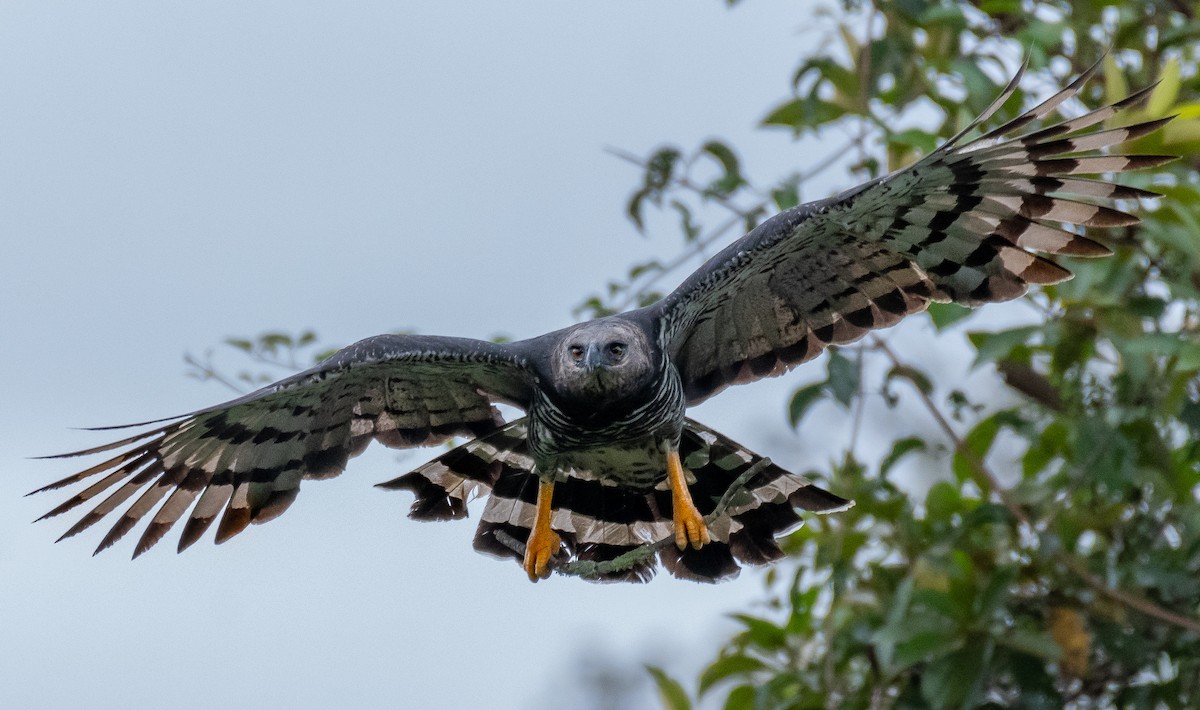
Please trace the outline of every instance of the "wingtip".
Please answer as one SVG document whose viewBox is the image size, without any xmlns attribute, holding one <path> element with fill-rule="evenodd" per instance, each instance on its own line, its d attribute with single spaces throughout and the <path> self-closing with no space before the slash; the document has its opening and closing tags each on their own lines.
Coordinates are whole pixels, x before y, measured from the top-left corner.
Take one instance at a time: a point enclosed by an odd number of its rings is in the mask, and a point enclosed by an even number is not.
<svg viewBox="0 0 1200 710">
<path fill-rule="evenodd" d="M 190 416 L 189 414 L 184 414 L 139 422 L 113 425 L 86 427 L 72 427 L 71 429 L 77 431 L 107 431 L 123 429 L 128 429 L 175 421 Z"/>
<path fill-rule="evenodd" d="M 827 515 L 845 512 L 846 511 L 856 506 L 856 501 L 852 499 L 847 499 L 843 504 L 837 507 L 816 511 L 812 511 L 822 515 Z"/>
</svg>

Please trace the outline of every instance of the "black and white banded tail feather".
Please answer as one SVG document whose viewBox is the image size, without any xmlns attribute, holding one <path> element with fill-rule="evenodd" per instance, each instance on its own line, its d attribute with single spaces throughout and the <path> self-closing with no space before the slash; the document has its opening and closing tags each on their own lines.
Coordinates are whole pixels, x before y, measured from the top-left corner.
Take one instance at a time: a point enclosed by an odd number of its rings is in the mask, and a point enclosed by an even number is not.
<svg viewBox="0 0 1200 710">
<path fill-rule="evenodd" d="M 1158 130 L 1170 117 L 1119 126 L 1126 111 L 1149 98 L 1151 86 L 1115 103 L 1067 119 L 1043 121 L 1074 96 L 1099 68 L 1099 62 L 1065 88 L 1012 120 L 988 131 L 980 128 L 1013 94 L 1021 78 L 1020 72 L 982 115 L 941 147 L 908 167 L 828 199 L 801 205 L 772 217 L 709 260 L 668 297 L 646 309 L 664 323 L 662 336 L 680 371 L 689 407 L 729 386 L 781 374 L 821 353 L 826 346 L 854 341 L 874 329 L 888 327 L 936 302 L 951 301 L 972 306 L 1018 298 L 1032 285 L 1058 284 L 1072 275 L 1050 256 L 1105 256 L 1110 249 L 1080 233 L 1082 228 L 1128 227 L 1139 219 L 1112 206 L 1112 201 L 1156 197 L 1156 193 L 1112 182 L 1105 176 L 1163 165 L 1175 156 L 1115 154 L 1110 148 Z"/>
<path fill-rule="evenodd" d="M 492 434 L 464 444 L 408 474 L 379 486 L 410 491 L 416 496 L 409 516 L 422 521 L 465 518 L 467 501 L 491 491 L 476 531 L 474 547 L 484 553 L 521 562 L 522 556 L 515 543 L 525 544 L 534 522 L 538 484 L 525 437 L 525 420 L 517 420 Z M 658 560 L 673 576 L 712 583 L 738 575 L 741 564 L 761 565 L 783 556 L 776 538 L 803 524 L 798 511 L 829 513 L 844 510 L 853 503 L 820 488 L 804 478 L 771 464 L 746 482 L 743 489 L 710 528 L 711 542 L 699 550 L 680 551 L 671 544 L 659 550 Z M 607 562 L 646 544 L 674 536 L 671 493 L 665 482 L 656 488 L 640 490 L 603 483 L 586 472 L 573 471 L 555 485 L 551 527 L 560 534 L 565 549 L 558 562 Z M 699 512 L 708 516 L 738 477 L 763 458 L 718 433 L 688 419 L 681 438 L 680 453 L 684 466 L 694 478 L 688 486 Z M 588 580 L 647 582 L 656 571 L 653 557 L 628 569 Z"/>
</svg>

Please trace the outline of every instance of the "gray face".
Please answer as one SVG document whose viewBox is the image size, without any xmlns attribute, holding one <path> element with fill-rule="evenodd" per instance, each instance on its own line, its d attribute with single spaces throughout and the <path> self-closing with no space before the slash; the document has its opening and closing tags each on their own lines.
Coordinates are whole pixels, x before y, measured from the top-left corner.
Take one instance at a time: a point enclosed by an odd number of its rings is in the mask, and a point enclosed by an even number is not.
<svg viewBox="0 0 1200 710">
<path fill-rule="evenodd" d="M 623 399 L 647 384 L 653 375 L 649 344 L 640 329 L 624 321 L 602 320 L 582 324 L 568 331 L 556 344 L 551 358 L 556 388 L 563 394 L 576 400 L 603 405 Z"/>
</svg>

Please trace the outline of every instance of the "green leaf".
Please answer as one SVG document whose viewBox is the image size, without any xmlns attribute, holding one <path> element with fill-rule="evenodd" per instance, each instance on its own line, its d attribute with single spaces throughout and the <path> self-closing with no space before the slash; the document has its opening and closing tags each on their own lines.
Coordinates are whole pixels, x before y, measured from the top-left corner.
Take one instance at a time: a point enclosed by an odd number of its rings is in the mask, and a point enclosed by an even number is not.
<svg viewBox="0 0 1200 710">
<path fill-rule="evenodd" d="M 629 269 L 628 276 L 630 280 L 636 279 L 648 273 L 655 272 L 659 272 L 663 270 L 662 264 L 657 259 L 636 264 Z"/>
<path fill-rule="evenodd" d="M 921 661 L 939 658 L 958 649 L 963 645 L 964 639 L 953 630 L 934 630 L 918 632 L 909 639 L 896 645 L 893 661 L 896 666 L 903 668 L 911 666 Z"/>
<path fill-rule="evenodd" d="M 739 161 L 734 151 L 725 144 L 719 141 L 710 141 L 703 144 L 701 150 L 714 158 L 722 167 L 726 175 L 740 178 L 740 170 Z"/>
<path fill-rule="evenodd" d="M 769 113 L 762 121 L 763 126 L 782 126 L 791 128 L 798 132 L 806 128 L 814 128 L 828 122 L 833 121 L 845 115 L 845 109 L 813 96 L 792 100 L 778 107 Z"/>
<path fill-rule="evenodd" d="M 267 350 L 272 351 L 279 347 L 291 347 L 293 343 L 291 336 L 285 333 L 279 332 L 265 333 L 259 336 L 259 343 L 261 347 Z"/>
<path fill-rule="evenodd" d="M 1181 333 L 1147 333 L 1135 338 L 1113 338 L 1113 342 L 1124 357 L 1141 356 L 1159 356 L 1175 358 L 1175 366 L 1178 370 L 1187 372 L 1200 369 L 1200 342 L 1191 339 Z"/>
<path fill-rule="evenodd" d="M 746 628 L 744 636 L 747 641 L 765 650 L 772 650 L 784 647 L 787 642 L 787 635 L 785 629 L 763 619 L 743 614 L 735 614 L 731 616 L 742 623 Z"/>
<path fill-rule="evenodd" d="M 897 440 L 894 444 L 890 452 L 881 460 L 880 467 L 880 476 L 886 476 L 890 470 L 901 458 L 910 453 L 916 451 L 923 451 L 927 449 L 926 441 L 917 437 L 908 437 Z"/>
<path fill-rule="evenodd" d="M 1014 519 L 1012 514 L 1005 506 L 998 503 L 982 503 L 968 514 L 963 520 L 962 527 L 968 529 L 986 524 L 998 524 L 1005 525 L 1012 524 Z"/>
<path fill-rule="evenodd" d="M 796 390 L 793 394 L 788 406 L 788 419 L 793 429 L 797 428 L 808 409 L 825 395 L 826 387 L 825 383 L 815 383 Z"/>
<path fill-rule="evenodd" d="M 831 349 L 827 366 L 829 390 L 835 399 L 844 406 L 848 407 L 860 388 L 861 369 L 860 363 L 846 358 L 838 349 Z"/>
<path fill-rule="evenodd" d="M 766 668 L 763 662 L 755 658 L 740 654 L 734 654 L 720 657 L 706 668 L 700 676 L 697 695 L 702 696 L 716 684 L 732 676 L 739 675 L 747 675 Z"/>
<path fill-rule="evenodd" d="M 1046 632 L 1017 629 L 1008 634 L 997 637 L 997 643 L 1007 648 L 1043 659 L 1050 662 L 1056 661 L 1062 654 L 1062 647 Z"/>
<path fill-rule="evenodd" d="M 658 667 L 647 665 L 646 670 L 652 677 L 657 687 L 661 701 L 665 710 L 691 710 L 691 702 L 681 685 Z"/>
<path fill-rule="evenodd" d="M 1020 0 L 984 0 L 979 6 L 981 11 L 990 15 L 1011 14 L 1022 12 Z"/>
<path fill-rule="evenodd" d="M 639 232 L 644 231 L 645 226 L 642 211 L 643 202 L 651 195 L 651 190 L 645 188 L 641 188 L 633 193 L 626 207 L 626 214 L 635 225 Z"/>
<path fill-rule="evenodd" d="M 673 177 L 675 168 L 682 156 L 681 150 L 670 146 L 658 149 L 647 161 L 644 177 L 646 187 L 652 190 L 661 190 L 667 186 Z"/>
<path fill-rule="evenodd" d="M 1200 401 L 1192 400 L 1187 400 L 1182 407 L 1179 416 L 1180 421 L 1190 428 L 1194 432 L 1200 432 Z"/>
<path fill-rule="evenodd" d="M 928 307 L 927 312 L 936 329 L 941 331 L 953 324 L 969 317 L 975 311 L 964 306 L 954 303 L 931 303 Z"/>
<path fill-rule="evenodd" d="M 671 200 L 670 205 L 680 214 L 680 226 L 684 234 L 684 238 L 686 243 L 694 242 L 700 235 L 701 229 L 699 225 L 695 223 L 691 210 L 685 204 L 678 200 Z"/>
<path fill-rule="evenodd" d="M 655 151 L 646 161 L 643 176 L 643 186 L 632 194 L 625 212 L 641 232 L 645 229 L 642 212 L 644 203 L 647 199 L 656 204 L 660 204 L 664 192 L 670 184 L 682 155 L 680 150 L 672 146 L 665 146 Z"/>
<path fill-rule="evenodd" d="M 924 155 L 928 155 L 936 149 L 938 142 L 937 136 L 932 133 L 916 129 L 908 129 L 888 136 L 888 144 L 892 146 L 900 146 L 913 149 Z"/>
<path fill-rule="evenodd" d="M 1180 66 L 1177 57 L 1171 57 L 1166 63 L 1159 77 L 1159 84 L 1152 92 L 1145 108 L 1147 115 L 1153 118 L 1165 117 L 1176 103 L 1181 85 Z"/>
<path fill-rule="evenodd" d="M 1033 49 L 1050 50 L 1062 44 L 1065 29 L 1063 23 L 1055 22 L 1050 22 L 1034 19 L 1016 33 L 1017 39 L 1024 45 Z"/>
<path fill-rule="evenodd" d="M 956 513 L 962 512 L 963 506 L 963 500 L 959 487 L 946 481 L 941 481 L 931 486 L 926 495 L 925 505 L 927 518 L 935 520 L 948 520 Z"/>
<path fill-rule="evenodd" d="M 1116 59 L 1113 53 L 1109 53 L 1104 57 L 1103 69 L 1105 92 L 1105 103 L 1115 103 L 1129 95 L 1129 88 L 1123 72 L 1117 64 Z"/>
<path fill-rule="evenodd" d="M 723 706 L 724 710 L 755 710 L 756 691 L 754 687 L 749 685 L 742 685 L 736 687 L 730 691 Z"/>
<path fill-rule="evenodd" d="M 963 439 L 965 452 L 959 451 L 954 453 L 952 465 L 953 471 L 960 482 L 976 479 L 977 474 L 974 464 L 969 460 L 969 456 L 973 456 L 976 462 L 982 464 L 1000 429 L 1000 418 L 994 415 L 984 419 L 974 426 Z"/>
<path fill-rule="evenodd" d="M 959 29 L 965 27 L 966 21 L 961 8 L 953 4 L 933 4 L 919 16 L 918 23 L 922 25 L 934 25 L 947 24 Z"/>
<path fill-rule="evenodd" d="M 784 211 L 800 204 L 799 181 L 799 177 L 794 177 L 782 183 L 779 187 L 772 190 L 772 199 L 779 211 Z"/>
<path fill-rule="evenodd" d="M 971 707 L 972 699 L 976 692 L 976 686 L 984 669 L 986 643 L 971 643 L 961 649 L 941 657 L 929 664 L 921 677 L 921 692 L 925 699 L 935 708 L 956 708 Z"/>
<path fill-rule="evenodd" d="M 899 378 L 907 380 L 917 389 L 921 392 L 927 395 L 932 394 L 933 390 L 933 384 L 929 377 L 923 372 L 917 368 L 906 365 L 894 365 L 885 376 L 885 388 L 894 378 Z"/>
<path fill-rule="evenodd" d="M 1003 566 L 994 570 L 989 580 L 977 597 L 975 612 L 982 620 L 986 621 L 998 614 L 1009 600 L 1017 579 L 1017 572 L 1015 568 L 1010 566 Z"/>
<path fill-rule="evenodd" d="M 1023 475 L 1027 477 L 1042 471 L 1057 457 L 1063 453 L 1066 447 L 1067 439 L 1067 426 L 1061 422 L 1055 421 L 1046 427 L 1036 441 L 1031 443 L 1022 459 L 1022 467 Z"/>
<path fill-rule="evenodd" d="M 1041 330 L 1043 326 L 1025 326 L 997 332 L 983 332 L 977 331 L 968 333 L 968 339 L 977 351 L 975 365 L 987 362 L 992 362 L 1007 358 L 1015 348 L 1028 342 L 1030 338 Z"/>
<path fill-rule="evenodd" d="M 1162 316 L 1166 309 L 1168 303 L 1165 299 L 1151 296 L 1134 296 L 1126 300 L 1126 306 L 1130 312 L 1145 318 L 1156 319 Z"/>
</svg>

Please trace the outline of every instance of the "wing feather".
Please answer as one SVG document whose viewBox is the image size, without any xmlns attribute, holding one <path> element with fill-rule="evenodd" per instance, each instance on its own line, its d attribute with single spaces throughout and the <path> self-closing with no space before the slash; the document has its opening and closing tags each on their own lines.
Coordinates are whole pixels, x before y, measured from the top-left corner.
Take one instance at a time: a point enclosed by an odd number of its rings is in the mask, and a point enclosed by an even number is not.
<svg viewBox="0 0 1200 710">
<path fill-rule="evenodd" d="M 173 423 L 108 444 L 60 456 L 88 455 L 129 447 L 104 461 L 34 491 L 53 490 L 105 475 L 41 517 L 57 516 L 107 494 L 59 539 L 84 531 L 133 498 L 100 543 L 97 552 L 110 547 L 147 517 L 150 521 L 134 548 L 135 558 L 153 547 L 180 520 L 186 518 L 179 544 L 180 551 L 195 543 L 220 515 L 216 540 L 222 543 L 252 523 L 262 523 L 279 515 L 295 500 L 302 480 L 334 476 L 374 438 L 391 447 L 431 446 L 456 435 L 477 435 L 492 431 L 503 422 L 495 403 L 527 406 L 533 373 L 519 348 L 466 339 L 420 336 L 377 336 L 348 347 L 316 367 L 233 401 L 176 418 Z"/>
<path fill-rule="evenodd" d="M 1148 97 L 1150 87 L 1112 104 L 1041 128 L 1029 128 L 1070 100 L 1097 70 L 1098 63 L 1054 95 L 1009 121 L 970 140 L 963 140 L 1006 103 L 1019 83 L 1021 71 L 981 116 L 940 148 L 909 167 L 826 200 L 809 203 L 778 214 L 709 260 L 669 296 L 644 310 L 659 322 L 659 342 L 672 354 L 690 406 L 731 385 L 774 375 L 817 355 L 825 346 L 848 342 L 926 308 L 930 301 L 952 301 L 972 306 L 1019 297 L 1033 284 L 1052 284 L 1070 278 L 1070 272 L 1042 255 L 1103 256 L 1111 253 L 1105 246 L 1058 225 L 1113 227 L 1135 224 L 1138 218 L 1102 202 L 1155 196 L 1152 192 L 1083 176 L 1152 168 L 1175 158 L 1170 156 L 1110 154 L 1102 151 L 1159 130 L 1170 118 L 1097 128 Z"/>
</svg>

